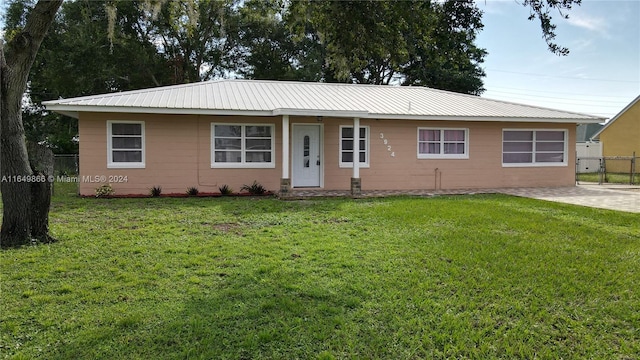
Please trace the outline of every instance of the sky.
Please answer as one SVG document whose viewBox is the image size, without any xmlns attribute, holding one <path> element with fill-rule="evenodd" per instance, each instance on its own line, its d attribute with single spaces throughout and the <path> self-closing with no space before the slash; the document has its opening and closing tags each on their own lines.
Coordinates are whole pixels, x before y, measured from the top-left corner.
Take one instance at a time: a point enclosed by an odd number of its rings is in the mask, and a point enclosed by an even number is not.
<svg viewBox="0 0 640 360">
<path fill-rule="evenodd" d="M 479 35 L 475 44 L 489 51 L 482 66 L 486 73 L 483 97 L 594 115 L 609 118 L 613 117 L 640 94 L 640 0 L 583 0 L 581 5 L 564 12 L 569 15 L 569 20 L 563 19 L 554 9 L 552 13 L 553 21 L 557 26 L 555 42 L 570 49 L 569 56 L 556 56 L 549 51 L 543 38 L 538 20 L 528 21 L 529 10 L 514 0 L 476 0 L 476 4 L 483 13 L 484 28 Z"/>
</svg>

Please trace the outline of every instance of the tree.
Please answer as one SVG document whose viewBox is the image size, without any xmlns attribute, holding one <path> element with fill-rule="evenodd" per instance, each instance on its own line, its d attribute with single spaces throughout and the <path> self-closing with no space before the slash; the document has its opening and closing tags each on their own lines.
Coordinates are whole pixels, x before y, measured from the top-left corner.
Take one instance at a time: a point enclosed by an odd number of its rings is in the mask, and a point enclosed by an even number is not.
<svg viewBox="0 0 640 360">
<path fill-rule="evenodd" d="M 324 71 L 324 52 L 317 39 L 307 32 L 304 37 L 297 38 L 288 25 L 285 18 L 288 12 L 286 4 L 283 0 L 268 1 L 256 0 L 245 1 L 238 12 L 238 23 L 236 35 L 233 60 L 234 68 L 229 70 L 235 71 L 247 78 L 257 79 L 276 80 L 322 81 Z"/>
<path fill-rule="evenodd" d="M 209 79 L 223 74 L 224 70 L 223 64 L 231 51 L 233 44 L 227 30 L 233 26 L 235 0 L 190 0 L 188 1 L 167 1 L 161 8 L 156 20 L 149 24 L 148 37 L 150 41 L 159 43 L 158 49 L 171 63 L 175 83 L 185 83 L 196 82 Z"/>
<path fill-rule="evenodd" d="M 528 19 L 531 20 L 539 19 L 543 37 L 548 46 L 549 50 L 556 55 L 565 56 L 569 54 L 569 49 L 565 47 L 562 47 L 553 42 L 556 36 L 555 32 L 556 26 L 552 21 L 552 17 L 550 14 L 552 9 L 556 9 L 563 18 L 568 19 L 570 15 L 563 13 L 563 10 L 570 10 L 573 5 L 580 5 L 582 0 L 523 0 L 522 6 L 530 8 L 530 15 Z"/>
<path fill-rule="evenodd" d="M 39 1 L 27 16 L 24 28 L 11 36 L 6 44 L 0 43 L 0 158 L 2 182 L 0 187 L 3 204 L 3 219 L 0 234 L 0 246 L 5 247 L 27 244 L 33 239 L 47 242 L 51 240 L 47 227 L 37 226 L 38 223 L 42 223 L 42 216 L 48 217 L 49 204 L 47 187 L 32 186 L 34 173 L 30 165 L 25 139 L 24 127 L 22 122 L 21 107 L 29 73 L 41 43 L 63 0 L 52 0 L 50 1 Z M 35 175 L 39 175 L 37 168 Z"/>
<path fill-rule="evenodd" d="M 474 43 L 478 32 L 482 29 L 481 14 L 472 0 L 435 2 L 416 1 L 347 1 L 331 2 L 299 1 L 291 3 L 285 20 L 299 39 L 317 38 L 322 51 L 316 53 L 325 55 L 323 59 L 328 65 L 324 70 L 338 81 L 378 84 L 399 83 L 405 85 L 427 86 L 465 93 L 478 94 L 483 91 L 482 84 L 483 71 L 480 66 L 487 51 L 477 48 Z"/>
<path fill-rule="evenodd" d="M 116 16 L 110 18 L 106 1 L 79 0 L 64 3 L 41 45 L 31 70 L 28 83 L 28 95 L 30 102 L 23 109 L 23 119 L 27 141 L 44 142 L 56 153 L 77 153 L 77 120 L 56 113 L 48 112 L 40 105 L 43 100 L 72 97 L 174 84 L 169 61 L 158 52 L 155 45 L 149 40 L 145 31 L 149 26 L 139 3 L 129 1 L 118 2 Z M 8 31 L 22 27 L 22 15 L 30 8 L 27 3 L 17 1 L 10 4 L 6 24 Z M 111 19 L 114 35 L 106 36 Z"/>
</svg>

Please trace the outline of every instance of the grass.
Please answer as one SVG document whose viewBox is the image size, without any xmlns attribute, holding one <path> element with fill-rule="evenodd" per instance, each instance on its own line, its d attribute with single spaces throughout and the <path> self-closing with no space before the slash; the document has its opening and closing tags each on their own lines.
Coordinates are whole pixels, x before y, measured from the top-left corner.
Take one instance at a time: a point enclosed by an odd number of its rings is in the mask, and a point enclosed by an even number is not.
<svg viewBox="0 0 640 360">
<path fill-rule="evenodd" d="M 60 242 L 0 252 L 0 357 L 20 359 L 192 359 L 317 359 L 524 358 L 529 359 L 588 358 L 633 359 L 640 351 L 640 215 L 495 195 L 357 200 L 339 199 L 284 201 L 268 198 L 214 198 L 81 199 L 67 195 L 74 190 L 57 187 L 51 214 L 51 230 Z"/>
<path fill-rule="evenodd" d="M 625 174 L 615 173 L 607 173 L 605 175 L 604 182 L 614 184 L 629 184 L 631 178 L 629 173 Z M 583 182 L 600 182 L 600 173 L 583 173 L 578 175 L 578 181 Z M 636 174 L 634 177 L 634 185 L 640 185 L 640 174 Z"/>
</svg>

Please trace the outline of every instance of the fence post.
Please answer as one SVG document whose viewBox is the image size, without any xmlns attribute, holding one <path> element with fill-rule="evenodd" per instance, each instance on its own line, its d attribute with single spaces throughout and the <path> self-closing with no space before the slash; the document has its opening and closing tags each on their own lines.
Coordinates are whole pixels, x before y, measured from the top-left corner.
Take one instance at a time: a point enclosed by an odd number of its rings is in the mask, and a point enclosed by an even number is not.
<svg viewBox="0 0 640 360">
<path fill-rule="evenodd" d="M 636 158 L 635 154 L 636 156 L 635 150 L 631 159 L 631 168 L 630 181 L 630 185 L 633 185 L 635 182 L 635 178 L 634 180 L 636 167 L 635 168 L 636 162 L 635 160 Z"/>
</svg>

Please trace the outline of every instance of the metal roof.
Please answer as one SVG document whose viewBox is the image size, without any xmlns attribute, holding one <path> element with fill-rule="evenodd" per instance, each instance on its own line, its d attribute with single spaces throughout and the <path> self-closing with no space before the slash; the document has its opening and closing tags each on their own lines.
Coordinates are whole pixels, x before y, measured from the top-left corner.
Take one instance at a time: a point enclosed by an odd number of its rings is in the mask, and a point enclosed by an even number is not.
<svg viewBox="0 0 640 360">
<path fill-rule="evenodd" d="M 274 81 L 252 80 L 216 80 L 204 82 L 49 101 L 43 102 L 47 109 L 76 117 L 81 112 L 110 112 L 219 115 L 246 115 L 261 116 L 294 115 L 352 117 L 384 119 L 441 120 L 547 122 L 601 123 L 605 118 L 582 114 L 507 102 L 422 87 Z"/>
</svg>

